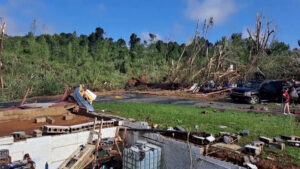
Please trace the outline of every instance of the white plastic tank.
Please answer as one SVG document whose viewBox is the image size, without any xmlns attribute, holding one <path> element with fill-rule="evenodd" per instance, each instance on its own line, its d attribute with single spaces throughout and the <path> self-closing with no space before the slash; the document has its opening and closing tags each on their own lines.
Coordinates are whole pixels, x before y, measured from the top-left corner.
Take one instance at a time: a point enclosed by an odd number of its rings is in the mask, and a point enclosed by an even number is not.
<svg viewBox="0 0 300 169">
<path fill-rule="evenodd" d="M 129 148 L 125 148 L 123 154 L 123 169 L 161 169 L 161 148 L 157 146 L 151 144 L 145 143 L 147 144 L 138 144 L 134 145 Z"/>
</svg>

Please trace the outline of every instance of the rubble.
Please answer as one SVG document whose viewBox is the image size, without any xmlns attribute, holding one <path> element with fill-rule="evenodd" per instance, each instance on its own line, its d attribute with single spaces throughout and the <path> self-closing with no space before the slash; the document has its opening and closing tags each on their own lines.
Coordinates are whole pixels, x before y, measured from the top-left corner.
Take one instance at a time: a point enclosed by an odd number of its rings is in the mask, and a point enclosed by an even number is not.
<svg viewBox="0 0 300 169">
<path fill-rule="evenodd" d="M 256 165 L 250 163 L 246 163 L 246 166 L 250 169 L 258 169 Z"/>
<path fill-rule="evenodd" d="M 281 142 L 285 141 L 279 137 L 275 137 L 274 139 L 273 137 L 273 142 L 283 143 Z"/>
<path fill-rule="evenodd" d="M 71 114 L 67 114 L 63 116 L 63 119 L 66 120 L 72 120 L 73 119 L 73 115 Z"/>
<path fill-rule="evenodd" d="M 213 147 L 225 149 L 231 150 L 237 153 L 240 153 L 241 147 L 241 146 L 234 144 L 230 144 L 220 143 L 216 143 L 211 146 Z"/>
<path fill-rule="evenodd" d="M 243 136 L 248 137 L 249 135 L 249 130 L 243 130 L 242 135 Z"/>
<path fill-rule="evenodd" d="M 240 135 L 235 134 L 227 132 L 219 132 L 219 134 L 221 137 L 225 137 L 226 135 L 226 139 L 230 139 L 231 138 L 232 142 L 230 143 L 235 142 L 239 142 L 239 141 L 241 137 Z M 230 138 L 228 138 L 229 136 Z"/>
<path fill-rule="evenodd" d="M 251 163 L 256 163 L 257 161 L 251 154 L 249 157 Z"/>
<path fill-rule="evenodd" d="M 267 137 L 261 136 L 260 135 L 259 140 L 267 144 L 274 142 L 273 141 L 273 140 Z"/>
<path fill-rule="evenodd" d="M 211 142 L 215 141 L 215 137 L 211 135 L 205 138 L 205 139 L 210 142 Z"/>
<path fill-rule="evenodd" d="M 27 137 L 25 132 L 23 131 L 16 131 L 18 132 L 13 132 L 12 134 L 14 138 L 14 140 L 17 140 L 26 139 L 26 137 Z"/>
<path fill-rule="evenodd" d="M 243 157 L 244 163 L 242 164 L 247 165 L 245 164 L 250 163 L 250 158 L 246 155 L 244 156 Z"/>
<path fill-rule="evenodd" d="M 184 128 L 180 126 L 176 126 L 175 128 L 174 126 L 174 129 L 180 131 L 184 131 L 182 132 L 186 131 Z"/>
<path fill-rule="evenodd" d="M 300 141 L 297 141 L 287 140 L 287 144 L 291 146 L 300 147 Z"/>
<path fill-rule="evenodd" d="M 181 126 L 177 126 L 168 131 L 166 130 L 161 130 L 157 129 L 157 125 L 152 124 L 155 129 L 148 127 L 147 119 L 145 119 L 145 122 L 135 122 L 134 124 L 143 130 L 139 132 L 144 133 L 148 131 L 153 133 L 156 132 L 173 139 L 180 140 L 185 143 L 187 142 L 193 143 L 197 145 L 201 145 L 202 151 L 204 146 L 208 149 L 211 147 L 223 149 L 228 149 L 235 153 L 240 155 L 240 157 L 243 157 L 243 152 L 247 153 L 246 160 L 244 160 L 245 164 L 255 164 L 259 160 L 256 156 L 260 155 L 266 142 L 269 147 L 275 148 L 284 149 L 284 144 L 282 144 L 283 140 L 280 138 L 276 138 L 272 139 L 265 137 L 261 136 L 259 139 L 263 141 L 252 141 L 251 144 L 246 145 L 242 151 L 240 147 L 231 143 L 240 140 L 241 136 L 249 136 L 249 130 L 243 130 L 240 135 L 227 132 L 220 132 L 219 135 L 215 136 L 214 135 L 202 132 L 198 132 L 199 127 L 200 126 L 195 127 L 197 132 L 191 132 L 187 131 Z M 68 134 L 73 133 L 91 130 L 93 127 L 90 122 L 72 125 L 57 124 L 58 117 L 56 118 L 47 115 L 43 117 L 45 121 L 51 124 L 56 124 L 54 125 L 45 125 L 42 130 L 33 130 L 33 137 L 40 137 L 43 135 Z M 68 123 L 67 120 L 73 119 L 77 115 L 69 114 L 65 114 L 59 118 L 67 121 L 64 123 Z M 297 140 L 297 137 L 293 136 L 285 136 L 292 140 L 287 140 L 290 144 L 287 145 L 299 145 L 299 141 L 291 141 L 293 140 Z M 229 159 L 228 161 L 242 165 L 237 159 Z M 123 151 L 115 150 L 109 153 L 116 155 Z M 35 123 L 42 123 L 40 117 L 35 118 Z M 110 126 L 110 124 L 117 125 L 113 121 L 112 123 L 108 123 L 105 125 Z M 104 150 L 108 147 L 101 145 Z M 219 125 L 223 128 L 225 128 L 228 126 Z M 23 138 L 27 137 L 24 131 Z M 125 147 L 120 146 L 121 149 Z M 227 161 L 226 157 L 223 158 Z M 92 115 L 91 113 L 86 115 Z M 219 143 L 223 141 L 225 143 Z M 32 119 L 31 123 L 34 121 Z M 23 136 L 18 136 L 21 138 Z M 208 150 L 208 155 L 210 153 Z M 213 143 L 217 142 L 217 144 Z"/>
<path fill-rule="evenodd" d="M 286 140 L 295 140 L 295 136 L 291 136 L 281 135 L 281 137 L 280 135 L 281 139 Z"/>
<path fill-rule="evenodd" d="M 46 117 L 39 117 L 35 118 L 35 123 L 41 123 L 46 122 Z"/>
<path fill-rule="evenodd" d="M 193 136 L 192 134 L 192 137 L 200 142 L 200 144 L 204 144 L 205 138 L 200 136 L 198 136 L 194 134 Z"/>
<path fill-rule="evenodd" d="M 198 90 L 199 92 L 198 83 L 194 83 L 193 86 L 190 87 L 189 92 L 194 93 L 196 93 Z"/>
<path fill-rule="evenodd" d="M 256 156 L 261 154 L 262 148 L 263 147 L 259 147 L 248 144 L 248 146 L 247 144 L 244 148 L 244 152 L 247 154 L 250 154 Z"/>
<path fill-rule="evenodd" d="M 285 148 L 285 144 L 283 143 L 269 143 L 269 147 L 275 149 L 284 150 Z"/>
<path fill-rule="evenodd" d="M 227 144 L 231 144 L 233 142 L 233 138 L 229 136 L 224 136 L 223 138 L 223 142 Z"/>
<path fill-rule="evenodd" d="M 55 119 L 49 116 L 47 116 L 46 119 L 47 123 L 52 124 L 56 123 L 55 122 Z"/>
<path fill-rule="evenodd" d="M 33 137 L 41 137 L 42 135 L 42 131 L 38 129 L 37 129 L 33 131 Z"/>
</svg>

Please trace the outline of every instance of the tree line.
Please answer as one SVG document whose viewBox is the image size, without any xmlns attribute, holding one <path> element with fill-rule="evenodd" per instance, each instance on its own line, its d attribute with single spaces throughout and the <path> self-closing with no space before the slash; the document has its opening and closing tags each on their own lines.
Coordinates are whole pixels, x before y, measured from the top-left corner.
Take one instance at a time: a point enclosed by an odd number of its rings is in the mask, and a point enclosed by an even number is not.
<svg viewBox="0 0 300 169">
<path fill-rule="evenodd" d="M 273 40 L 268 43 L 262 48 L 257 48 L 257 44 L 254 37 L 243 38 L 242 33 L 235 33 L 228 37 L 223 37 L 215 43 L 210 42 L 205 35 L 209 29 L 208 25 L 202 35 L 196 31 L 195 36 L 189 44 L 184 43 L 180 44 L 172 41 L 166 42 L 161 40 L 157 40 L 154 34 L 149 33 L 150 41 L 143 41 L 136 34 L 132 33 L 128 45 L 124 39 L 115 40 L 105 36 L 104 30 L 98 26 L 90 35 L 79 35 L 75 32 L 71 33 L 63 33 L 51 35 L 47 34 L 35 35 L 31 32 L 24 36 L 9 36 L 5 35 L 3 43 L 3 61 L 2 72 L 5 86 L 4 91 L 1 95 L 1 100 L 11 100 L 21 98 L 27 88 L 31 88 L 31 96 L 42 95 L 52 95 L 62 93 L 66 85 L 73 86 L 80 84 L 86 84 L 90 89 L 98 91 L 123 88 L 130 77 L 136 77 L 142 74 L 146 75 L 150 82 L 156 83 L 169 82 L 189 84 L 202 81 L 213 76 L 218 71 L 228 69 L 229 65 L 234 65 L 235 69 L 244 70 L 244 75 L 252 79 L 251 72 L 245 71 L 247 64 L 255 58 L 255 62 L 251 63 L 253 65 L 265 74 L 267 78 L 292 78 L 300 80 L 299 74 L 300 70 L 299 61 L 300 51 L 297 49 L 290 49 L 289 45 L 283 42 Z M 203 73 L 198 73 L 202 68 L 213 62 L 214 59 L 216 64 L 211 64 L 209 72 Z"/>
</svg>

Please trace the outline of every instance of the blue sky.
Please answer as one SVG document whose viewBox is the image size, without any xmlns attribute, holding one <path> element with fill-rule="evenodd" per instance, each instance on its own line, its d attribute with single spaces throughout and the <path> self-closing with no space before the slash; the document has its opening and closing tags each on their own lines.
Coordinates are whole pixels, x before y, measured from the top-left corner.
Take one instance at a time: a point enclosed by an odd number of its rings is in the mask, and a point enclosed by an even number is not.
<svg viewBox="0 0 300 169">
<path fill-rule="evenodd" d="M 233 33 L 242 33 L 246 36 L 246 28 L 254 28 L 256 13 L 262 11 L 268 20 L 273 20 L 276 26 L 276 39 L 290 44 L 291 48 L 298 47 L 297 42 L 300 38 L 300 0 L 1 0 L 0 5 L 0 15 L 7 24 L 7 33 L 10 35 L 24 35 L 30 30 L 30 26 L 34 17 L 37 21 L 38 25 L 38 29 L 37 33 L 47 33 L 51 34 L 64 32 L 66 33 L 75 31 L 79 34 L 90 34 L 97 27 L 102 27 L 106 33 L 106 37 L 111 37 L 116 40 L 123 37 L 127 42 L 132 32 L 135 33 L 143 39 L 148 39 L 148 33 L 155 33 L 160 40 L 168 41 L 187 42 L 193 36 L 198 18 L 201 21 L 213 15 L 215 23 L 214 27 L 209 32 L 207 38 L 213 42 L 222 38 L 222 36 L 229 36 Z"/>
</svg>

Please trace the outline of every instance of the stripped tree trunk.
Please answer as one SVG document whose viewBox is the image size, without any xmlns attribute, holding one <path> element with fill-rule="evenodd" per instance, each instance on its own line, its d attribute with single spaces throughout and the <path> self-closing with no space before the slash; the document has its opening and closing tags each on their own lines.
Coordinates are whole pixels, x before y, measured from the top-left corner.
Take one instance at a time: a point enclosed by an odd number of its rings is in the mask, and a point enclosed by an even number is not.
<svg viewBox="0 0 300 169">
<path fill-rule="evenodd" d="M 3 94 L 4 87 L 4 83 L 2 75 L 2 64 L 3 66 L 2 61 L 3 46 L 3 42 L 5 30 L 6 25 L 4 22 L 1 28 L 1 32 L 0 47 L 0 76 L 1 90 Z"/>
</svg>

